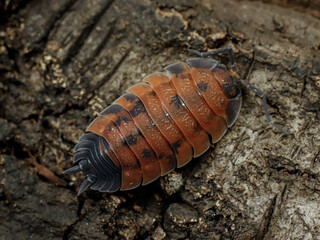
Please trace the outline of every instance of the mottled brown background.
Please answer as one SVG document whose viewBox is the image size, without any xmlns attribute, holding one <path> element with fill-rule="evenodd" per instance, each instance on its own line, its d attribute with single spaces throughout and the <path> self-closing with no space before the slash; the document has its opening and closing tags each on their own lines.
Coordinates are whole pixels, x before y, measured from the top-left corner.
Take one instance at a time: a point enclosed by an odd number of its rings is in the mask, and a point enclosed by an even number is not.
<svg viewBox="0 0 320 240">
<path fill-rule="evenodd" d="M 259 1 L 211 0 L 188 1 L 112 0 L 6 0 L 0 2 L 0 223 L 0 239 L 232 239 L 320 239 L 320 35 L 320 0 L 281 0 Z M 271 114 L 276 123 L 284 125 L 290 132 L 286 135 L 267 125 L 260 100 L 251 92 L 245 91 L 244 104 L 238 120 L 221 141 L 201 157 L 176 172 L 149 185 L 132 191 L 107 194 L 89 191 L 77 198 L 76 193 L 83 176 L 64 176 L 62 171 L 72 165 L 72 149 L 89 122 L 105 107 L 118 97 L 130 86 L 152 72 L 162 71 L 163 67 L 177 61 L 185 61 L 190 55 L 185 50 L 190 47 L 200 50 L 214 49 L 224 46 L 233 46 L 238 64 L 238 77 L 247 79 L 266 93 Z M 224 56 L 217 56 L 223 63 L 228 59 Z"/>
</svg>

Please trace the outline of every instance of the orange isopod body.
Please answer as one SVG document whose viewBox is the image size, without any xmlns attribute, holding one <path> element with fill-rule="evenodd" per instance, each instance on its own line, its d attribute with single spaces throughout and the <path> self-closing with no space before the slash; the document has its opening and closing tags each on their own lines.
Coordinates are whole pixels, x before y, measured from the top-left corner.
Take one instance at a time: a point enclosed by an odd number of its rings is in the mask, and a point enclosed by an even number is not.
<svg viewBox="0 0 320 240">
<path fill-rule="evenodd" d="M 88 127 L 85 134 L 80 138 L 75 148 L 75 154 L 74 161 L 77 165 L 65 171 L 65 173 L 74 173 L 82 170 L 87 178 L 80 187 L 79 194 L 89 187 L 102 192 L 113 192 L 119 190 L 126 190 L 147 184 L 168 173 L 177 167 L 182 167 L 192 159 L 204 153 L 210 147 L 210 138 L 213 143 L 218 141 L 234 123 L 238 116 L 242 103 L 240 90 L 233 80 L 234 73 L 226 70 L 225 66 L 210 58 L 190 58 L 185 63 L 179 62 L 165 67 L 166 73 L 155 73 L 146 77 L 143 82 L 133 86 L 112 104 L 104 110 L 100 114 Z"/>
</svg>

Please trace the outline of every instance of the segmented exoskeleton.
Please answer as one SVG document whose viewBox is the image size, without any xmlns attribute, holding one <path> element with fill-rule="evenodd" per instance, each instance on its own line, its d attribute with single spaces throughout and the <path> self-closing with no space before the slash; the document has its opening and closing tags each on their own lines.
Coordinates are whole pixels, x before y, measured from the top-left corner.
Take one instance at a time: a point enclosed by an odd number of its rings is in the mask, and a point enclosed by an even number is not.
<svg viewBox="0 0 320 240">
<path fill-rule="evenodd" d="M 201 53 L 195 50 L 189 51 L 200 55 L 200 58 L 191 58 L 184 62 L 175 63 L 166 67 L 167 73 L 155 73 L 148 76 L 140 83 L 133 86 L 123 95 L 102 111 L 99 115 L 89 126 L 75 147 L 74 163 L 77 165 L 65 171 L 65 173 L 75 173 L 81 170 L 86 178 L 79 190 L 79 195 L 88 188 L 105 192 L 113 192 L 119 190 L 129 190 L 149 183 L 175 169 L 183 166 L 193 158 L 202 155 L 210 146 L 210 138 L 213 143 L 219 141 L 229 128 L 233 125 L 239 114 L 242 102 L 241 91 L 234 79 L 236 73 L 227 70 L 226 66 L 213 59 L 203 57 L 226 51 L 229 55 L 232 70 L 235 65 L 232 49 L 228 47 L 214 51 Z M 268 111 L 264 94 L 246 81 L 241 82 L 262 98 L 268 122 L 272 123 Z"/>
</svg>

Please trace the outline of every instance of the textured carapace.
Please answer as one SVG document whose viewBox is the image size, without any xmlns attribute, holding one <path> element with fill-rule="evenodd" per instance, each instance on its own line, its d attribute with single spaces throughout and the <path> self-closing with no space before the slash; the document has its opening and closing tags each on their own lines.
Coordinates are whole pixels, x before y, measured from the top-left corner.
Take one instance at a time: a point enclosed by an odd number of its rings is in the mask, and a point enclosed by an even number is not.
<svg viewBox="0 0 320 240">
<path fill-rule="evenodd" d="M 218 142 L 237 118 L 241 107 L 241 92 L 233 80 L 234 73 L 227 71 L 225 66 L 210 58 L 192 58 L 185 61 L 188 63 L 179 62 L 166 67 L 167 73 L 155 73 L 146 77 L 143 82 L 133 86 L 110 106 L 103 110 L 100 114 L 89 126 L 75 147 L 74 161 L 77 165 L 65 171 L 65 173 L 75 173 L 81 170 L 86 177 L 79 190 L 79 194 L 88 188 L 105 192 L 113 192 L 119 190 L 129 190 L 147 184 L 168 173 L 177 167 L 182 167 L 192 159 L 204 153 L 210 147 L 210 136 L 213 143 Z"/>
</svg>

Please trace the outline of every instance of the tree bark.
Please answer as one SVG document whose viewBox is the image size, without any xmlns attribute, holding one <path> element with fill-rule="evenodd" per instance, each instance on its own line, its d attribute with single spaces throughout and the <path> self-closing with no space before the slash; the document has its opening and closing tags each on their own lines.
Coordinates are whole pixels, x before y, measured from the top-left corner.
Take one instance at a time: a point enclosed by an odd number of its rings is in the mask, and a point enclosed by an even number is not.
<svg viewBox="0 0 320 240">
<path fill-rule="evenodd" d="M 320 239 L 320 26 L 320 1 L 295 0 L 245 1 L 227 0 L 171 1 L 125 0 L 62 0 L 56 1 L 34 0 L 12 0 L 1 3 L 0 52 L 0 177 L 0 217 L 4 223 L 0 225 L 1 239 L 239 239 Z M 132 191 L 104 194 L 91 190 L 76 198 L 76 192 L 83 179 L 81 175 L 64 176 L 63 171 L 72 165 L 73 147 L 91 120 L 128 88 L 153 72 L 160 71 L 167 65 L 193 57 L 185 49 L 191 48 L 203 51 L 232 45 L 235 52 L 238 79 L 246 79 L 266 94 L 270 112 L 274 122 L 283 126 L 288 130 L 286 134 L 267 124 L 261 101 L 250 91 L 244 90 L 244 103 L 237 121 L 224 137 L 207 152 L 184 167 L 149 185 Z M 214 57 L 227 65 L 228 56 L 220 55 Z"/>
</svg>

